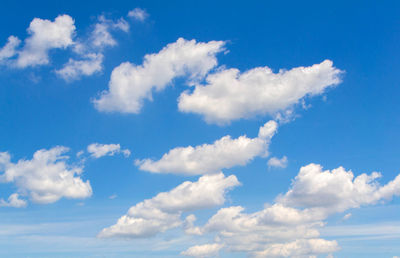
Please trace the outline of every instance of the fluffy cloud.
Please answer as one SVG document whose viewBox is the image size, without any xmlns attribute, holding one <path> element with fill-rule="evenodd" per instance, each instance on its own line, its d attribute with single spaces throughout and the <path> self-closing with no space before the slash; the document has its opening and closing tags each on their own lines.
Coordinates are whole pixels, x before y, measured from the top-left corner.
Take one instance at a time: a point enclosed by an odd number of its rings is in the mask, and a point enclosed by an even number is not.
<svg viewBox="0 0 400 258">
<path fill-rule="evenodd" d="M 22 50 L 18 53 L 18 57 L 16 61 L 16 66 L 22 68 L 29 66 L 44 65 L 49 63 L 48 51 L 52 49 L 65 48 L 73 44 L 73 38 L 75 31 L 74 19 L 67 15 L 61 15 L 56 17 L 54 21 L 45 20 L 38 18 L 33 19 L 27 31 L 31 35 L 25 39 L 25 44 Z"/>
<path fill-rule="evenodd" d="M 93 158 L 99 158 L 105 156 L 112 156 L 118 153 L 123 153 L 125 157 L 129 157 L 131 153 L 128 149 L 121 149 L 121 148 L 120 144 L 104 144 L 94 143 L 92 144 L 91 144 L 87 147 L 87 151 L 90 153 Z"/>
<path fill-rule="evenodd" d="M 149 159 L 141 160 L 137 160 L 136 163 L 141 170 L 157 173 L 171 173 L 191 175 L 206 174 L 215 173 L 224 168 L 229 168 L 238 165 L 244 165 L 257 156 L 266 156 L 268 153 L 268 148 L 270 140 L 277 130 L 277 123 L 274 121 L 270 121 L 260 128 L 258 137 L 250 138 L 243 136 L 233 139 L 229 136 L 225 136 L 211 144 L 205 144 L 194 147 L 191 146 L 174 148 L 167 153 L 158 161 L 154 161 Z"/>
<path fill-rule="evenodd" d="M 20 208 L 25 207 L 27 206 L 27 202 L 25 200 L 19 199 L 19 195 L 18 193 L 14 193 L 9 196 L 8 201 L 3 200 L 5 199 L 0 199 L 0 207 L 9 207 Z"/>
<path fill-rule="evenodd" d="M 268 164 L 269 167 L 286 168 L 287 166 L 288 160 L 286 156 L 284 156 L 280 159 L 276 157 L 273 157 L 269 159 L 267 164 Z"/>
<path fill-rule="evenodd" d="M 10 36 L 7 41 L 6 45 L 4 47 L 0 49 L 0 62 L 1 62 L 16 55 L 17 53 L 17 52 L 16 48 L 20 45 L 21 41 L 16 37 L 14 36 Z"/>
<path fill-rule="evenodd" d="M 213 175 L 207 175 L 200 177 L 198 181 L 194 182 L 186 181 L 170 191 L 161 193 L 151 199 L 146 200 L 137 204 L 129 209 L 128 213 L 120 218 L 115 225 L 104 229 L 100 232 L 99 237 L 131 237 L 133 238 L 153 236 L 160 232 L 182 225 L 181 216 L 182 212 L 187 212 L 210 207 L 221 205 L 225 202 L 225 195 L 228 190 L 240 184 L 234 175 L 226 177 L 221 173 Z"/>
<path fill-rule="evenodd" d="M 308 67 L 299 67 L 288 70 L 281 70 L 277 73 L 273 73 L 271 69 L 267 67 L 258 67 L 242 73 L 237 69 L 222 69 L 215 73 L 207 76 L 205 85 L 198 84 L 193 91 L 189 91 L 183 92 L 179 98 L 179 110 L 183 112 L 191 112 L 199 114 L 203 116 L 207 122 L 221 124 L 229 123 L 231 121 L 243 118 L 249 118 L 258 115 L 270 114 L 273 115 L 280 111 L 283 111 L 293 106 L 306 97 L 321 94 L 329 87 L 339 84 L 340 80 L 339 75 L 343 72 L 334 67 L 331 60 L 326 60 L 321 63 Z"/>
<path fill-rule="evenodd" d="M 222 208 L 202 227 L 194 227 L 193 223 L 189 224 L 192 228 L 203 234 L 212 232 L 216 233 L 218 242 L 230 251 L 246 252 L 255 257 L 301 257 L 336 252 L 339 248 L 337 242 L 320 238 L 319 229 L 325 225 L 324 220 L 333 214 L 343 212 L 348 209 L 376 203 L 383 200 L 388 200 L 394 196 L 400 195 L 400 174 L 393 180 L 382 186 L 375 180 L 381 175 L 375 172 L 370 175 L 364 174 L 355 177 L 351 171 L 347 171 L 340 167 L 331 171 L 323 171 L 321 165 L 311 164 L 301 168 L 299 173 L 295 178 L 290 189 L 284 194 L 277 197 L 274 205 L 266 205 L 264 209 L 253 213 L 245 213 L 243 207 L 237 206 Z"/>
<path fill-rule="evenodd" d="M 77 60 L 70 58 L 68 62 L 64 66 L 62 69 L 56 71 L 57 74 L 62 78 L 67 81 L 75 80 L 80 78 L 82 76 L 89 76 L 95 73 L 102 71 L 102 64 L 104 55 L 100 54 L 91 53 L 86 55 L 86 59 L 82 60 Z"/>
<path fill-rule="evenodd" d="M 223 245 L 216 243 L 212 244 L 198 245 L 191 247 L 185 251 L 181 252 L 181 255 L 196 257 L 213 257 L 217 256 L 219 251 L 223 246 Z"/>
<path fill-rule="evenodd" d="M 56 202 L 62 197 L 69 198 L 86 198 L 91 196 L 92 190 L 89 181 L 84 182 L 81 178 L 82 168 L 68 165 L 66 161 L 69 157 L 63 154 L 67 152 L 69 148 L 58 146 L 48 150 L 43 149 L 35 152 L 31 160 L 20 159 L 17 163 L 12 163 L 10 155 L 6 152 L 0 152 L 0 171 L 4 171 L 0 176 L 0 182 L 7 183 L 14 183 L 17 187 L 19 192 L 23 195 L 28 195 L 33 202 L 44 204 Z"/>
<path fill-rule="evenodd" d="M 90 42 L 93 46 L 101 48 L 109 46 L 113 46 L 118 45 L 116 41 L 113 37 L 110 32 L 110 30 L 121 30 L 125 32 L 129 31 L 129 24 L 122 18 L 115 22 L 111 20 L 107 19 L 103 16 L 99 16 L 99 22 L 95 24 L 95 27 L 92 33 L 90 40 Z"/>
<path fill-rule="evenodd" d="M 148 16 L 148 13 L 144 10 L 140 8 L 136 8 L 134 9 L 130 11 L 129 11 L 127 16 L 130 17 L 131 17 L 135 19 L 140 21 L 144 21 Z"/>
<path fill-rule="evenodd" d="M 169 44 L 158 53 L 144 56 L 144 61 L 142 65 L 136 65 L 126 62 L 121 64 L 113 70 L 109 84 L 109 89 L 101 94 L 99 98 L 94 100 L 95 107 L 100 111 L 117 111 L 127 113 L 139 113 L 145 99 L 152 100 L 152 91 L 160 91 L 170 84 L 174 78 L 186 75 L 192 80 L 200 78 L 206 75 L 208 71 L 217 65 L 216 54 L 223 50 L 224 42 L 220 41 L 211 41 L 206 43 L 198 42 L 194 40 L 189 41 L 181 38 L 174 43 Z"/>
</svg>

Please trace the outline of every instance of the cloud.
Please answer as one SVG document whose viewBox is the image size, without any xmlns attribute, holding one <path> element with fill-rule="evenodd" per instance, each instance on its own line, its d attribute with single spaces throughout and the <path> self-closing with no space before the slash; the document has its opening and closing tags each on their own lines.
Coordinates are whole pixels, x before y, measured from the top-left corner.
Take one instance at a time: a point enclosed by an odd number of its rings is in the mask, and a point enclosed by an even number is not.
<svg viewBox="0 0 400 258">
<path fill-rule="evenodd" d="M 30 35 L 24 42 L 24 46 L 21 51 L 18 52 L 18 56 L 15 65 L 20 68 L 24 68 L 30 66 L 44 65 L 49 63 L 49 59 L 48 54 L 49 50 L 59 48 L 63 49 L 73 44 L 73 38 L 75 30 L 74 20 L 68 15 L 58 15 L 54 21 L 39 19 L 41 18 L 34 18 L 30 24 L 29 28 L 27 30 Z"/>
<path fill-rule="evenodd" d="M 310 164 L 301 168 L 299 173 L 295 178 L 289 190 L 284 194 L 277 197 L 274 204 L 266 204 L 263 210 L 245 214 L 243 206 L 235 206 L 223 208 L 213 215 L 203 227 L 196 227 L 191 223 L 191 227 L 196 229 L 202 234 L 215 232 L 219 244 L 223 244 L 228 251 L 237 252 L 246 252 L 253 257 L 291 257 L 316 255 L 335 252 L 340 248 L 337 242 L 333 240 L 327 240 L 320 238 L 320 229 L 326 224 L 325 220 L 331 215 L 364 205 L 374 204 L 379 201 L 388 200 L 395 196 L 400 195 L 400 174 L 393 180 L 382 186 L 376 180 L 380 175 L 374 171 L 371 175 L 362 174 L 354 178 L 352 171 L 347 171 L 340 167 L 331 171 L 323 171 L 321 165 Z"/>
<path fill-rule="evenodd" d="M 221 205 L 225 202 L 225 195 L 228 190 L 240 184 L 234 175 L 226 177 L 221 173 L 218 174 L 201 176 L 198 181 L 194 182 L 187 181 L 168 192 L 163 192 L 152 198 L 139 203 L 129 209 L 128 213 L 120 218 L 115 225 L 104 229 L 100 232 L 99 237 L 127 237 L 136 238 L 153 236 L 160 232 L 182 225 L 181 215 L 182 213 L 211 207 Z"/>
<path fill-rule="evenodd" d="M 0 62 L 2 62 L 16 55 L 17 53 L 17 52 L 16 48 L 20 45 L 21 41 L 16 37 L 14 36 L 10 36 L 7 41 L 6 45 L 2 48 L 0 50 Z"/>
<path fill-rule="evenodd" d="M 82 167 L 68 165 L 66 161 L 69 157 L 63 154 L 67 152 L 69 148 L 58 146 L 48 150 L 42 149 L 35 152 L 31 160 L 20 159 L 17 163 L 12 163 L 10 155 L 6 152 L 0 152 L 0 171 L 4 171 L 0 176 L 0 182 L 7 183 L 14 183 L 17 187 L 19 192 L 23 195 L 28 195 L 33 202 L 44 204 L 53 203 L 57 201 L 62 197 L 74 199 L 81 199 L 91 197 L 92 191 L 89 181 L 84 182 L 80 176 L 82 173 Z"/>
<path fill-rule="evenodd" d="M 204 77 L 208 71 L 217 65 L 216 53 L 223 51 L 224 41 L 212 41 L 205 43 L 179 38 L 176 42 L 169 44 L 158 53 L 145 55 L 143 65 L 135 65 L 128 62 L 125 62 L 116 67 L 112 72 L 108 90 L 102 92 L 98 99 L 93 100 L 95 107 L 100 111 L 117 111 L 125 113 L 139 113 L 145 99 L 152 100 L 152 91 L 160 91 L 172 83 L 173 79 L 187 75 L 191 81 Z"/>
<path fill-rule="evenodd" d="M 114 46 L 118 44 L 117 43 L 116 41 L 113 37 L 110 32 L 112 30 L 121 30 L 125 32 L 129 31 L 129 24 L 122 18 L 115 22 L 106 18 L 104 17 L 106 16 L 101 15 L 98 19 L 98 23 L 96 23 L 94 29 L 90 38 L 90 43 L 95 47 L 102 48 L 110 46 Z"/>
<path fill-rule="evenodd" d="M 191 247 L 185 251 L 181 252 L 181 255 L 196 257 L 213 257 L 217 256 L 219 251 L 223 246 L 223 245 L 216 243 L 212 244 L 210 244 L 198 245 Z"/>
<path fill-rule="evenodd" d="M 288 160 L 286 156 L 284 156 L 280 159 L 276 157 L 273 157 L 269 159 L 267 164 L 268 164 L 269 167 L 286 168 L 288 163 Z"/>
<path fill-rule="evenodd" d="M 5 199 L 0 199 L 0 207 L 9 207 L 20 208 L 25 207 L 27 206 L 27 202 L 25 200 L 19 199 L 19 195 L 18 193 L 14 193 L 9 196 L 8 201 L 3 200 Z"/>
<path fill-rule="evenodd" d="M 90 144 L 87 148 L 88 153 L 90 153 L 92 158 L 99 158 L 105 156 L 112 156 L 119 153 L 123 153 L 125 157 L 129 157 L 131 153 L 128 149 L 121 150 L 120 144 L 106 144 L 92 143 L 94 144 Z"/>
<path fill-rule="evenodd" d="M 266 156 L 268 153 L 268 148 L 270 140 L 277 130 L 277 123 L 274 121 L 270 121 L 260 128 L 258 137 L 253 138 L 249 138 L 244 135 L 234 139 L 229 136 L 225 136 L 211 144 L 205 144 L 193 147 L 192 146 L 175 148 L 166 153 L 159 161 L 154 161 L 150 159 L 138 160 L 136 162 L 140 169 L 154 173 L 170 173 L 190 175 L 209 174 L 216 173 L 224 168 L 229 168 L 238 165 L 244 165 L 257 156 Z"/>
<path fill-rule="evenodd" d="M 140 8 L 136 8 L 134 9 L 130 11 L 129 11 L 127 16 L 130 17 L 131 17 L 139 21 L 143 21 L 149 16 L 147 12 L 144 10 Z"/>
<path fill-rule="evenodd" d="M 98 54 L 92 53 L 85 55 L 86 59 L 82 60 L 77 60 L 70 58 L 68 63 L 64 64 L 62 69 L 56 71 L 57 74 L 66 81 L 70 81 L 78 79 L 83 76 L 89 76 L 95 73 L 101 72 L 103 68 L 102 66 L 103 58 L 104 58 L 103 54 Z"/>
<path fill-rule="evenodd" d="M 178 101 L 178 106 L 180 111 L 201 114 L 208 123 L 225 124 L 243 118 L 249 118 L 259 115 L 274 115 L 278 112 L 283 111 L 293 106 L 306 97 L 322 94 L 328 88 L 341 83 L 340 76 L 342 71 L 334 67 L 332 61 L 326 60 L 321 63 L 306 67 L 299 67 L 288 70 L 281 70 L 277 73 L 273 73 L 271 69 L 267 67 L 257 67 L 242 73 L 237 69 L 221 69 L 215 73 L 207 75 L 206 84 L 197 84 L 193 91 L 186 91 L 181 94 Z"/>
</svg>

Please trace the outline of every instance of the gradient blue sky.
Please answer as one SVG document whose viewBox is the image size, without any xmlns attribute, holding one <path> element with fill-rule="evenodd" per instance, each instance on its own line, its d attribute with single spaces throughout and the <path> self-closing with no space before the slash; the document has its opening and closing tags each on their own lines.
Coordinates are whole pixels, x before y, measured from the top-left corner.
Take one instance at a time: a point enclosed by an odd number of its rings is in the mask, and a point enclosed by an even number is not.
<svg viewBox="0 0 400 258">
<path fill-rule="evenodd" d="M 199 42 L 215 40 L 226 41 L 226 52 L 217 55 L 219 65 L 244 71 L 257 67 L 269 66 L 273 71 L 317 64 L 329 58 L 335 67 L 345 72 L 340 75 L 342 82 L 319 95 L 304 99 L 309 108 L 294 107 L 295 116 L 290 122 L 281 123 L 269 146 L 269 158 L 257 157 L 245 165 L 222 169 L 226 176 L 235 175 L 241 184 L 228 192 L 222 205 L 194 211 L 199 227 L 221 208 L 240 205 L 253 212 L 263 209 L 265 203 L 273 203 L 276 197 L 287 192 L 300 168 L 311 163 L 319 164 L 329 170 L 342 166 L 357 176 L 363 173 L 381 172 L 380 184 L 384 185 L 399 174 L 400 138 L 400 108 L 398 104 L 400 96 L 400 18 L 400 3 L 396 1 L 116 1 L 4 1 L 0 13 L 0 47 L 5 45 L 9 36 L 14 35 L 23 41 L 28 35 L 26 31 L 34 17 L 53 21 L 58 15 L 67 14 L 75 20 L 76 38 L 88 35 L 101 14 L 114 21 L 122 17 L 130 24 L 129 32 L 112 31 L 117 45 L 103 50 L 104 58 L 102 71 L 70 82 L 63 80 L 54 71 L 61 68 L 74 54 L 70 48 L 50 50 L 49 54 L 50 64 L 19 69 L 7 64 L 0 65 L 0 152 L 10 152 L 12 163 L 22 159 L 30 160 L 35 151 L 60 146 L 69 146 L 70 165 L 84 162 L 75 154 L 93 143 L 118 144 L 132 152 L 128 158 L 121 154 L 94 159 L 85 154 L 83 180 L 89 180 L 94 194 L 84 199 L 62 198 L 52 204 L 38 204 L 21 194 L 28 203 L 24 208 L 0 207 L 0 257 L 175 257 L 191 246 L 212 242 L 215 235 L 188 236 L 178 227 L 149 238 L 137 239 L 100 239 L 95 236 L 104 228 L 111 226 L 132 206 L 161 192 L 169 191 L 185 181 L 197 181 L 199 176 L 149 173 L 138 169 L 133 160 L 150 158 L 157 159 L 175 147 L 211 143 L 226 135 L 256 137 L 260 127 L 275 116 L 266 114 L 240 119 L 221 125 L 208 123 L 198 114 L 179 112 L 177 100 L 182 91 L 187 89 L 185 77 L 175 79 L 172 86 L 153 94 L 153 101 L 146 100 L 139 114 L 98 112 L 91 101 L 102 91 L 107 90 L 111 72 L 124 61 L 140 65 L 145 55 L 158 52 L 165 46 L 181 37 Z M 320 230 L 322 239 L 337 240 L 340 250 L 332 253 L 336 257 L 400 257 L 400 198 L 393 199 L 336 213 L 325 219 L 327 225 Z M 0 198 L 7 199 L 9 195 L 20 190 L 15 183 L 0 184 Z M 285 168 L 270 167 L 266 164 L 271 157 L 287 157 L 288 163 Z M 148 15 L 143 22 L 126 15 L 136 7 L 145 10 Z M 245 257 L 249 254 L 221 249 L 220 257 Z M 352 214 L 348 220 L 341 219 L 347 212 Z"/>
</svg>

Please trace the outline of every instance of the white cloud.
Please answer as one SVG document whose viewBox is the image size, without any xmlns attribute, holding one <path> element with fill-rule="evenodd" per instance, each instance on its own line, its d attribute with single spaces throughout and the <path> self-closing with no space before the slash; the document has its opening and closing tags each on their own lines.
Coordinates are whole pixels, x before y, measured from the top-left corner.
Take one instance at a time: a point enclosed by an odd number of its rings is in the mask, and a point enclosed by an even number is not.
<svg viewBox="0 0 400 258">
<path fill-rule="evenodd" d="M 0 199 L 0 207 L 9 207 L 20 208 L 25 207 L 27 206 L 27 202 L 25 200 L 19 199 L 19 195 L 18 193 L 14 193 L 9 196 L 8 201 L 3 200 L 5 199 Z"/>
<path fill-rule="evenodd" d="M 153 236 L 160 232 L 182 225 L 181 216 L 182 212 L 187 212 L 210 207 L 221 205 L 225 202 L 225 195 L 228 190 L 240 184 L 234 175 L 226 177 L 221 173 L 213 175 L 207 175 L 200 177 L 198 181 L 194 182 L 187 181 L 168 192 L 163 192 L 152 198 L 139 203 L 129 209 L 128 213 L 120 218 L 115 225 L 104 229 L 100 232 L 99 237 L 129 237 L 136 238 Z"/>
<path fill-rule="evenodd" d="M 201 114 L 208 123 L 226 124 L 234 120 L 268 114 L 275 115 L 277 112 L 284 111 L 296 104 L 305 97 L 322 94 L 326 88 L 339 84 L 340 80 L 339 75 L 343 72 L 334 67 L 331 60 L 326 60 L 321 63 L 308 67 L 299 67 L 288 70 L 280 70 L 279 73 L 273 73 L 271 69 L 267 67 L 257 67 L 242 73 L 237 69 L 222 69 L 213 74 L 207 76 L 205 85 L 200 84 L 196 85 L 194 90 L 183 92 L 179 98 L 178 105 L 180 111 Z"/>
<path fill-rule="evenodd" d="M 238 165 L 244 165 L 257 156 L 266 156 L 268 153 L 268 148 L 270 140 L 277 130 L 277 123 L 271 120 L 260 128 L 258 137 L 253 138 L 249 138 L 244 135 L 234 139 L 229 136 L 225 136 L 211 144 L 205 144 L 193 147 L 192 146 L 184 147 L 178 147 L 171 150 L 167 153 L 158 161 L 154 161 L 150 159 L 138 160 L 135 162 L 141 170 L 157 173 L 170 173 L 192 175 L 207 174 L 216 173 L 224 168 L 229 168 Z"/>
<path fill-rule="evenodd" d="M 280 159 L 276 157 L 273 157 L 268 160 L 268 165 L 269 167 L 286 168 L 288 163 L 288 160 L 286 156 L 284 156 Z"/>
<path fill-rule="evenodd" d="M 136 8 L 134 9 L 130 11 L 129 11 L 127 16 L 130 17 L 131 17 L 135 19 L 140 21 L 144 21 L 148 16 L 148 13 L 144 10 L 140 8 Z"/>
<path fill-rule="evenodd" d="M 0 62 L 1 62 L 16 55 L 17 53 L 17 52 L 16 48 L 20 45 L 21 41 L 16 37 L 14 36 L 10 36 L 7 41 L 6 45 L 4 47 L 0 49 Z"/>
<path fill-rule="evenodd" d="M 69 165 L 65 162 L 69 157 L 63 154 L 68 151 L 67 147 L 58 146 L 48 150 L 43 149 L 35 152 L 31 160 L 20 159 L 17 163 L 12 163 L 8 152 L 0 152 L 0 171 L 5 171 L 0 176 L 0 182 L 7 183 L 13 183 L 18 187 L 18 192 L 24 195 L 29 195 L 30 199 L 35 202 L 44 204 L 56 202 L 62 197 L 74 199 L 77 198 L 86 198 L 91 196 L 92 190 L 89 181 L 84 182 L 80 176 L 83 168 Z"/>
<path fill-rule="evenodd" d="M 192 80 L 201 78 L 207 74 L 209 70 L 217 65 L 216 53 L 223 51 L 224 41 L 211 41 L 206 43 L 198 42 L 194 40 L 190 41 L 180 38 L 174 43 L 169 44 L 158 53 L 146 55 L 142 65 L 136 65 L 126 62 L 121 64 L 113 70 L 109 84 L 109 89 L 101 94 L 99 98 L 94 100 L 95 107 L 100 111 L 117 111 L 127 113 L 139 113 L 145 99 L 152 100 L 152 91 L 160 91 L 172 83 L 173 79 L 179 77 L 187 75 Z"/>
<path fill-rule="evenodd" d="M 347 220 L 353 215 L 350 213 L 348 213 L 344 215 L 342 219 L 343 220 Z"/>
<path fill-rule="evenodd" d="M 196 257 L 213 257 L 217 256 L 219 251 L 223 246 L 223 245 L 216 243 L 212 244 L 208 244 L 200 245 L 193 246 L 188 249 L 185 251 L 181 252 L 181 255 Z"/>
<path fill-rule="evenodd" d="M 105 156 L 112 156 L 119 153 L 123 153 L 125 157 L 129 157 L 131 153 L 128 149 L 121 149 L 121 148 L 120 144 L 106 144 L 92 143 L 94 144 L 90 144 L 87 148 L 88 153 L 90 153 L 92 158 L 99 158 Z"/>
<path fill-rule="evenodd" d="M 104 55 L 100 54 L 96 54 L 92 53 L 91 54 L 87 54 L 83 60 L 77 60 L 70 58 L 68 63 L 64 64 L 62 69 L 56 71 L 57 74 L 66 81 L 70 81 L 78 79 L 82 76 L 89 76 L 95 73 L 101 72 L 103 68 L 102 65 Z"/>
<path fill-rule="evenodd" d="M 121 30 L 125 32 L 129 31 L 129 24 L 122 18 L 115 22 L 104 17 L 105 16 L 100 16 L 99 18 L 99 22 L 95 24 L 95 26 L 90 39 L 90 43 L 95 47 L 99 48 L 103 48 L 109 46 L 113 46 L 118 45 L 116 41 L 113 37 L 110 32 L 110 30 Z"/>
<path fill-rule="evenodd" d="M 330 215 L 343 212 L 348 209 L 357 208 L 363 205 L 373 204 L 383 200 L 388 200 L 394 196 L 400 195 L 400 175 L 381 187 L 376 180 L 380 175 L 375 172 L 370 175 L 362 174 L 354 178 L 352 171 L 345 171 L 342 167 L 332 170 L 323 171 L 321 165 L 311 164 L 301 168 L 299 173 L 295 178 L 290 189 L 284 194 L 277 197 L 274 204 L 265 206 L 262 210 L 252 213 L 245 213 L 243 207 L 237 206 L 222 208 L 202 227 L 194 227 L 192 218 L 190 222 L 190 228 L 195 229 L 202 234 L 213 232 L 217 234 L 216 239 L 229 251 L 246 252 L 255 257 L 291 257 L 316 255 L 335 252 L 340 248 L 335 240 L 325 240 L 320 237 L 320 229 L 325 225 L 325 221 Z"/>
<path fill-rule="evenodd" d="M 58 15 L 53 22 L 49 20 L 45 20 L 38 18 L 33 19 L 27 31 L 31 35 L 25 39 L 25 44 L 22 50 L 18 53 L 18 57 L 16 61 L 16 66 L 22 68 L 29 66 L 44 65 L 49 63 L 49 59 L 48 54 L 49 50 L 59 48 L 65 48 L 73 44 L 73 38 L 75 31 L 74 19 L 67 15 Z"/>
<path fill-rule="evenodd" d="M 288 243 L 280 244 L 273 244 L 263 251 L 257 252 L 253 255 L 256 257 L 301 257 L 299 256 L 307 257 L 311 257 L 308 255 L 314 255 L 334 252 L 339 250 L 339 247 L 336 241 L 329 241 L 322 239 L 304 239 L 300 240 L 296 240 L 292 242 Z"/>
</svg>

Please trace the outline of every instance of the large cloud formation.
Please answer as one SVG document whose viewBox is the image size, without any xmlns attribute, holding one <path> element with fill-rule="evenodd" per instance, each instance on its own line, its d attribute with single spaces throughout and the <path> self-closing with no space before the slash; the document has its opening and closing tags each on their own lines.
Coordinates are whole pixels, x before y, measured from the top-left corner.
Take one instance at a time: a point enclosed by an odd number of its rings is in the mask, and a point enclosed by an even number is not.
<svg viewBox="0 0 400 258">
<path fill-rule="evenodd" d="M 44 204 L 53 203 L 64 197 L 74 199 L 80 199 L 92 196 L 92 189 L 89 181 L 83 181 L 80 176 L 83 172 L 82 167 L 69 165 L 66 161 L 69 157 L 64 154 L 69 150 L 66 147 L 58 146 L 48 150 L 43 149 L 36 151 L 31 160 L 22 159 L 15 163 L 11 162 L 11 158 L 9 153 L 5 152 L 0 152 L 0 171 L 4 171 L 0 176 L 0 182 L 5 183 L 14 183 L 18 189 L 19 193 L 24 196 L 29 196 L 33 202 Z M 25 204 L 18 199 L 18 195 L 11 195 L 8 204 L 3 200 L 3 206 L 23 207 Z"/>
<path fill-rule="evenodd" d="M 226 168 L 230 168 L 237 165 L 245 165 L 255 157 L 268 155 L 268 147 L 272 136 L 276 133 L 278 125 L 275 121 L 269 121 L 259 129 L 259 133 L 257 137 L 253 138 L 249 138 L 244 135 L 234 139 L 229 136 L 225 136 L 211 144 L 205 144 L 193 147 L 192 146 L 175 148 L 164 154 L 160 160 L 154 161 L 150 159 L 138 160 L 136 162 L 140 169 L 154 173 L 170 173 L 190 175 L 209 174 L 216 173 L 222 169 Z"/>
<path fill-rule="evenodd" d="M 321 239 L 319 229 L 325 225 L 324 220 L 333 214 L 340 213 L 352 208 L 358 208 L 364 205 L 374 204 L 383 200 L 389 200 L 394 196 L 400 196 L 400 174 L 393 180 L 382 186 L 376 181 L 381 175 L 376 172 L 369 175 L 364 174 L 354 177 L 353 173 L 340 167 L 331 171 L 322 169 L 321 165 L 311 164 L 301 168 L 299 173 L 294 180 L 290 189 L 285 194 L 278 196 L 275 203 L 271 205 L 266 205 L 264 209 L 253 213 L 245 213 L 242 206 L 234 206 L 220 209 L 203 227 L 193 227 L 192 232 L 203 234 L 216 232 L 218 244 L 222 245 L 230 252 L 246 252 L 255 257 L 302 257 L 334 252 L 340 249 L 337 241 Z"/>
</svg>

